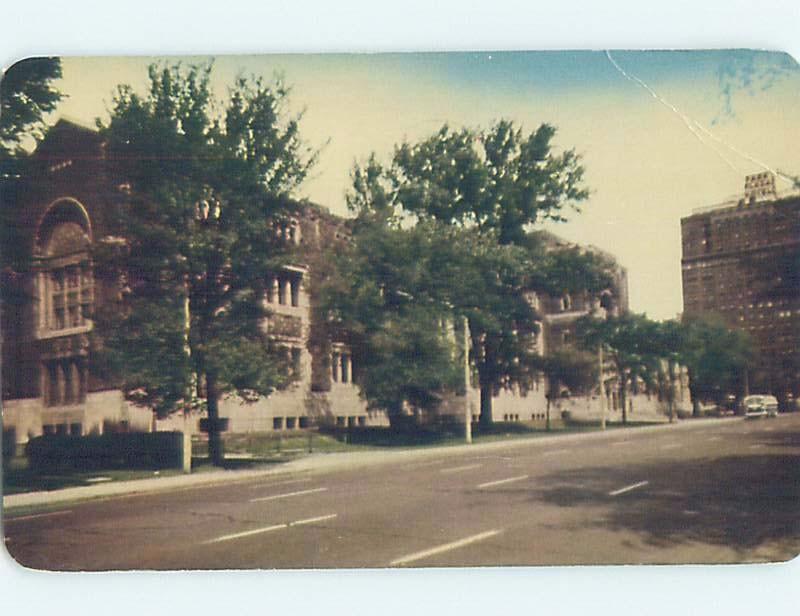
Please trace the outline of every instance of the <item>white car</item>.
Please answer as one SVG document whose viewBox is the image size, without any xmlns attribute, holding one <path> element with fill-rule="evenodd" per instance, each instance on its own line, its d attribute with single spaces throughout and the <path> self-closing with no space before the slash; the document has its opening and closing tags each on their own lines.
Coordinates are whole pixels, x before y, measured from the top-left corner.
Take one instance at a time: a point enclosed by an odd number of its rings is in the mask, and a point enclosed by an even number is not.
<svg viewBox="0 0 800 616">
<path fill-rule="evenodd" d="M 746 397 L 742 401 L 742 407 L 744 410 L 746 418 L 773 417 L 777 417 L 778 411 L 778 401 L 773 395 L 751 395 Z"/>
</svg>

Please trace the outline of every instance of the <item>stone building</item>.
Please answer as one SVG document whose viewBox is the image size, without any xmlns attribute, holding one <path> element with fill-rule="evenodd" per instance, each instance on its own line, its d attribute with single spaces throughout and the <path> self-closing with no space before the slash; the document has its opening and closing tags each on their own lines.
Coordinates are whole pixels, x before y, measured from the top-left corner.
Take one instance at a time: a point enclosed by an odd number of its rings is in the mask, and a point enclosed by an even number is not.
<svg viewBox="0 0 800 616">
<path fill-rule="evenodd" d="M 756 353 L 756 368 L 748 375 L 751 392 L 770 392 L 782 398 L 800 395 L 800 236 L 800 195 L 796 192 L 779 196 L 775 190 L 775 178 L 769 172 L 746 177 L 744 197 L 704 208 L 681 220 L 682 242 L 682 274 L 684 313 L 688 315 L 717 314 L 731 327 L 747 332 L 753 341 Z"/>
<path fill-rule="evenodd" d="M 2 386 L 4 435 L 19 445 L 40 434 L 88 434 L 114 430 L 200 430 L 200 417 L 175 415 L 158 421 L 150 410 L 125 401 L 120 391 L 89 362 L 92 307 L 110 300 L 118 291 L 115 281 L 107 281 L 92 268 L 89 248 L 99 244 L 111 246 L 124 243 L 124 229 L 114 228 L 114 210 L 124 203 L 130 188 L 113 175 L 103 142 L 95 131 L 62 119 L 52 128 L 26 163 L 28 170 L 12 202 L 2 203 L 12 220 L 13 250 L 24 264 L 15 275 L 5 271 L 2 324 L 3 376 Z M 356 385 L 358 369 L 348 348 L 314 321 L 315 285 L 326 271 L 322 248 L 349 239 L 348 223 L 314 204 L 295 202 L 292 223 L 281 230 L 297 248 L 293 264 L 275 272 L 264 272 L 268 286 L 264 299 L 270 315 L 262 322 L 266 332 L 285 352 L 293 378 L 290 384 L 253 403 L 230 397 L 220 400 L 220 416 L 226 418 L 231 432 L 293 431 L 320 424 L 347 427 L 388 424 L 384 412 L 368 410 Z M 556 298 L 532 293 L 530 299 L 543 317 L 536 347 L 541 354 L 572 342 L 575 320 L 587 314 L 606 314 L 600 298 L 582 294 Z M 545 380 L 541 379 L 529 391 L 499 391 L 493 403 L 494 420 L 543 423 L 547 405 Z M 477 421 L 479 394 L 474 382 L 465 395 L 446 398 L 440 412 L 462 418 L 469 412 Z M 599 396 L 571 396 L 566 391 L 557 406 L 574 414 L 599 416 Z M 614 310 L 627 310 L 627 280 L 624 268 L 617 267 Z M 566 245 L 560 238 L 544 233 L 545 242 L 555 248 Z M 636 398 L 636 408 L 649 409 L 650 400 Z M 609 396 L 606 407 L 613 414 L 616 402 Z"/>
</svg>

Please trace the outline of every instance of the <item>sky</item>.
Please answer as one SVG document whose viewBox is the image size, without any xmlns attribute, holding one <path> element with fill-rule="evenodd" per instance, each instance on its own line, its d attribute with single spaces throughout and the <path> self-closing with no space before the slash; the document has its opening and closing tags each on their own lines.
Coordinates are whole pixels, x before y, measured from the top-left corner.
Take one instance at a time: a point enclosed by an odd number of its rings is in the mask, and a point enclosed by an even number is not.
<svg viewBox="0 0 800 616">
<path fill-rule="evenodd" d="M 424 139 L 446 123 L 453 127 L 487 127 L 499 119 L 512 119 L 529 132 L 544 122 L 557 126 L 556 148 L 574 149 L 581 155 L 591 196 L 566 223 L 548 223 L 545 228 L 569 240 L 608 250 L 628 271 L 631 309 L 657 319 L 673 318 L 682 311 L 680 267 L 680 219 L 696 209 L 741 196 L 745 175 L 766 170 L 778 172 L 777 190 L 790 190 L 791 184 L 782 175 L 800 175 L 800 151 L 795 144 L 800 131 L 800 67 L 790 56 L 779 52 L 725 51 L 655 52 L 619 51 L 343 54 L 235 56 L 215 56 L 211 84 L 221 98 L 237 75 L 280 76 L 291 86 L 290 111 L 303 113 L 300 132 L 310 145 L 322 148 L 319 162 L 298 194 L 327 207 L 336 214 L 347 215 L 344 198 L 352 165 L 373 153 L 387 162 L 396 143 Z M 144 92 L 147 66 L 158 57 L 96 58 L 65 57 L 62 79 L 55 85 L 67 96 L 49 122 L 63 116 L 93 126 L 96 118 L 106 119 L 116 84 L 125 83 Z M 181 57 L 183 63 L 203 63 L 211 57 Z"/>
</svg>

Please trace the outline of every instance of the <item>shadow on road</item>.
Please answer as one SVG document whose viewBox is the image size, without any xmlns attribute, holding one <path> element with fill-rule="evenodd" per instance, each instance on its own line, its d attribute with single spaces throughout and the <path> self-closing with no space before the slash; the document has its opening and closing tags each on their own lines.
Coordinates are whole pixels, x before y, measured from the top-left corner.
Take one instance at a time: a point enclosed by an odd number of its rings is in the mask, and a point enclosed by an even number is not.
<svg viewBox="0 0 800 616">
<path fill-rule="evenodd" d="M 648 544 L 663 547 L 695 542 L 724 546 L 744 551 L 776 541 L 793 551 L 789 558 L 800 551 L 800 436 L 794 431 L 761 434 L 751 455 L 683 460 L 613 467 L 589 468 L 558 472 L 542 477 L 539 488 L 531 498 L 564 507 L 598 506 L 607 508 L 607 513 L 597 521 L 597 526 L 613 530 L 640 532 Z M 643 481 L 650 482 L 645 486 L 612 496 L 610 493 Z M 792 453 L 782 448 L 796 448 Z M 780 448 L 772 453 L 768 447 Z"/>
</svg>

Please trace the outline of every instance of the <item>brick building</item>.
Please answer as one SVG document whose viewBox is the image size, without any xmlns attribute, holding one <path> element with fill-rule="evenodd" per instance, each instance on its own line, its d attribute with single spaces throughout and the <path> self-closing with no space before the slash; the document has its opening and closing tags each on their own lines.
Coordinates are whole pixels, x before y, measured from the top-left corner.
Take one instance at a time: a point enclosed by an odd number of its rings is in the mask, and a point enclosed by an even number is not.
<svg viewBox="0 0 800 616">
<path fill-rule="evenodd" d="M 800 266 L 800 197 L 797 193 L 780 196 L 776 195 L 774 175 L 765 173 L 746 177 L 744 198 L 701 209 L 681 220 L 682 242 L 682 277 L 684 313 L 688 315 L 716 314 L 722 316 L 729 326 L 746 332 L 752 337 L 756 353 L 756 367 L 749 376 L 749 390 L 753 392 L 767 391 L 783 398 L 788 393 L 800 395 L 800 283 L 798 277 Z"/>
</svg>

